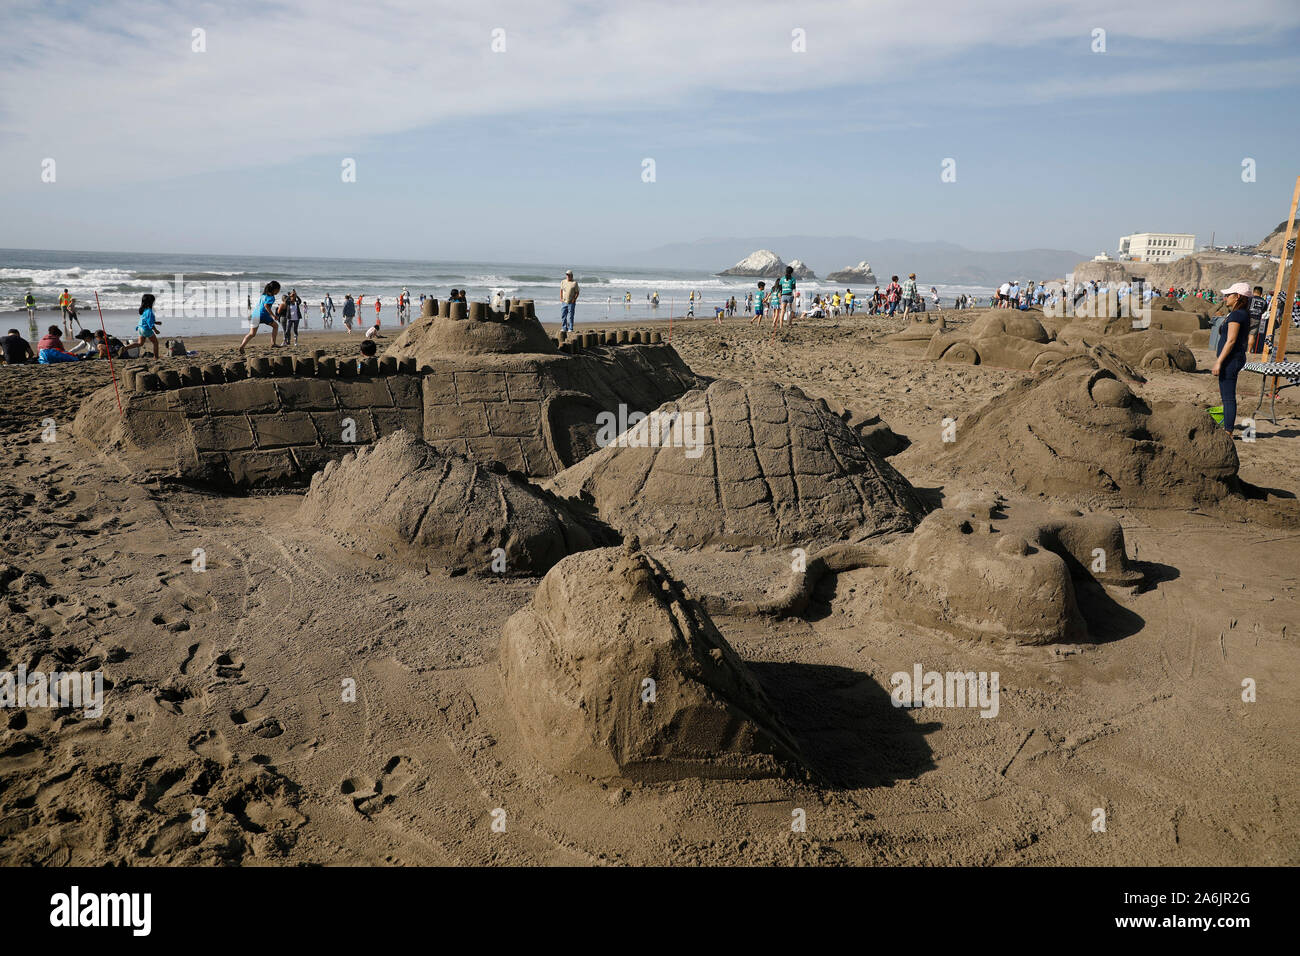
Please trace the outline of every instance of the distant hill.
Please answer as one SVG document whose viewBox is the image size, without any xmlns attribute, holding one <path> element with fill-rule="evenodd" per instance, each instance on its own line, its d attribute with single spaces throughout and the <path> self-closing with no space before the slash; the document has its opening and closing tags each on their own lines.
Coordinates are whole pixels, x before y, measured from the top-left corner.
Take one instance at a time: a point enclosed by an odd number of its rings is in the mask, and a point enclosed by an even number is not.
<svg viewBox="0 0 1300 956">
<path fill-rule="evenodd" d="M 774 237 L 719 238 L 669 244 L 620 256 L 629 265 L 651 268 L 697 269 L 712 273 L 720 272 L 758 249 L 769 249 L 788 259 L 799 258 L 821 276 L 848 263 L 867 260 L 883 283 L 890 275 L 916 272 L 921 283 L 992 285 L 1011 279 L 1044 279 L 1067 274 L 1085 255 L 1070 250 L 1036 249 L 995 252 L 974 251 L 952 243 L 862 239 L 855 237 L 828 237 L 786 236 Z"/>
</svg>

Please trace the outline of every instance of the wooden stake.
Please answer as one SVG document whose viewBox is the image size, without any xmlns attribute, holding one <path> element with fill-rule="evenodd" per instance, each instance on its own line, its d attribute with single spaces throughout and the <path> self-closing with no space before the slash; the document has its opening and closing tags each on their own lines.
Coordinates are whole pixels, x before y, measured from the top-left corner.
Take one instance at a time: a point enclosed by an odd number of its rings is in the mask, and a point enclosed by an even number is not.
<svg viewBox="0 0 1300 956">
<path fill-rule="evenodd" d="M 1300 177 L 1297 177 L 1285 236 L 1279 259 L 1278 271 L 1265 334 L 1265 341 L 1273 336 L 1279 320 L 1279 311 L 1285 309 L 1277 339 L 1264 358 L 1268 362 L 1285 361 L 1287 336 L 1291 324 L 1290 313 L 1296 288 L 1295 249 L 1288 251 L 1287 247 L 1295 237 L 1296 214 L 1300 203 Z M 1268 389 L 1269 377 L 1265 376 L 1261 387 L 1260 402 Z M 1285 299 L 1281 296 L 1284 274 L 1288 273 L 1288 259 L 1289 265 Z M 1277 388 L 1278 376 L 1272 376 L 1273 388 Z"/>
<path fill-rule="evenodd" d="M 107 335 L 97 290 L 95 292 L 96 305 L 101 322 L 101 330 L 103 331 L 105 344 L 109 359 L 110 373 L 113 383 L 120 415 L 124 416 L 113 363 L 111 351 L 111 346 Z"/>
</svg>

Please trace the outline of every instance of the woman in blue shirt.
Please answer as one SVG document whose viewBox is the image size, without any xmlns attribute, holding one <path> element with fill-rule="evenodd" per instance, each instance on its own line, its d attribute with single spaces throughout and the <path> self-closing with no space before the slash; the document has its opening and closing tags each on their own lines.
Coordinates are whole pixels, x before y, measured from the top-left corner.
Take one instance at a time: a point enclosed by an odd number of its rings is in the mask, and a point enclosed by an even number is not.
<svg viewBox="0 0 1300 956">
<path fill-rule="evenodd" d="M 255 306 L 250 317 L 250 328 L 239 346 L 239 353 L 244 355 L 245 347 L 248 343 L 257 333 L 262 324 L 268 325 L 271 330 L 273 348 L 277 346 L 278 323 L 274 312 L 276 297 L 281 287 L 278 281 L 273 280 L 264 287 L 263 292 Z"/>
<path fill-rule="evenodd" d="M 1230 435 L 1234 435 L 1237 405 L 1236 398 L 1236 387 L 1239 373 L 1246 362 L 1247 338 L 1246 330 L 1250 319 L 1251 294 L 1249 285 L 1244 282 L 1239 282 L 1224 290 L 1225 302 L 1232 311 L 1222 319 L 1222 343 L 1211 370 L 1213 375 L 1218 378 L 1223 410 L 1223 426 Z"/>
</svg>

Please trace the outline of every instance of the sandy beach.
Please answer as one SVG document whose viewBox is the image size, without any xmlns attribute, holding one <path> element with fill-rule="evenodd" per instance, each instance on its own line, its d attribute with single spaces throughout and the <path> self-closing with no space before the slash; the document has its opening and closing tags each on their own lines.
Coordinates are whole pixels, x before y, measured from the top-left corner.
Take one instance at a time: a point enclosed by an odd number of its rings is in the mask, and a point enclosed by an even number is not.
<svg viewBox="0 0 1300 956">
<path fill-rule="evenodd" d="M 121 457 L 72 433 L 81 403 L 109 384 L 108 362 L 0 368 L 0 429 L 3 439 L 0 581 L 7 605 L 0 666 L 104 672 L 107 704 L 98 718 L 67 709 L 9 710 L 0 743 L 0 861 L 6 864 L 903 865 L 1294 865 L 1300 862 L 1296 715 L 1300 459 L 1293 392 L 1278 399 L 1279 425 L 1259 419 L 1257 441 L 1235 443 L 1246 493 L 1218 506 L 1104 501 L 1102 496 L 1030 494 L 946 467 L 940 430 L 1034 377 L 1029 371 L 931 361 L 884 338 L 902 327 L 898 319 L 858 316 L 800 322 L 778 338 L 744 319 L 672 321 L 671 346 L 696 376 L 797 387 L 811 399 L 879 418 L 911 445 L 889 460 L 930 508 L 993 495 L 1011 517 L 1081 512 L 1117 517 L 1130 555 L 1148 570 L 1148 584 L 1084 604 L 1088 640 L 1030 646 L 971 640 L 901 622 L 889 613 L 882 570 L 866 566 L 822 578 L 802 613 L 777 617 L 715 611 L 711 619 L 779 714 L 811 771 L 753 779 L 585 780 L 550 771 L 525 744 L 507 703 L 500 662 L 502 627 L 533 600 L 539 576 L 496 578 L 412 563 L 399 549 L 361 544 L 330 521 L 301 518 L 306 488 L 238 493 L 135 474 Z M 664 547 L 655 553 L 695 593 L 774 595 L 789 574 L 787 549 L 753 547 L 704 552 Z M 890 700 L 890 675 L 918 664 L 939 671 L 1000 672 L 1002 697 L 996 720 L 973 709 L 897 709 Z M 1198 372 L 1151 371 L 1139 392 L 1148 403 L 1218 404 L 1207 351 L 1195 350 Z M 186 338 L 199 357 L 162 360 L 164 369 L 236 359 L 237 335 Z M 353 356 L 360 336 L 312 330 L 290 354 Z M 1259 378 L 1242 376 L 1242 415 L 1254 407 Z M 985 313 L 946 313 L 958 329 Z M 269 336 L 258 335 L 249 354 L 270 355 Z M 668 321 L 630 324 L 669 336 Z M 1241 698 L 1245 679 L 1259 689 L 1254 703 Z M 1105 809 L 1106 832 L 1093 829 L 1096 808 Z M 791 832 L 796 812 L 806 815 L 806 832 Z"/>
</svg>

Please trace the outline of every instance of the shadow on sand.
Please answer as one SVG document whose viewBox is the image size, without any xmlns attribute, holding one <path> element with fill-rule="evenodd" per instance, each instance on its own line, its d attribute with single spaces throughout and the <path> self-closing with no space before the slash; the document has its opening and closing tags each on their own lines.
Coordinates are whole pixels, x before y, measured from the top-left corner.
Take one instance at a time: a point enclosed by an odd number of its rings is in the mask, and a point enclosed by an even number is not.
<svg viewBox="0 0 1300 956">
<path fill-rule="evenodd" d="M 839 666 L 796 663 L 747 662 L 798 743 L 811 770 L 834 788 L 851 789 L 892 785 L 895 781 L 915 778 L 935 766 L 925 735 L 939 729 L 939 722 L 920 723 L 906 710 L 894 707 L 888 692 L 863 672 Z"/>
</svg>

